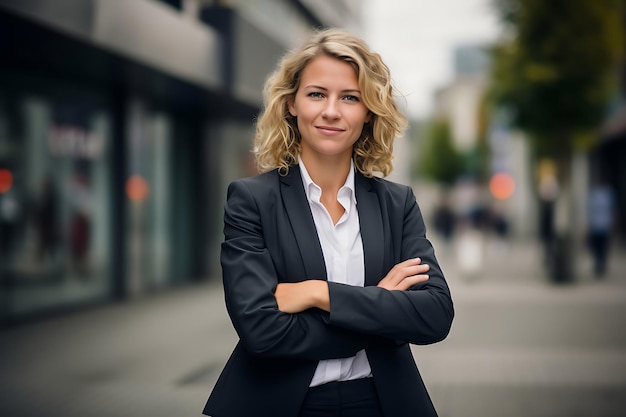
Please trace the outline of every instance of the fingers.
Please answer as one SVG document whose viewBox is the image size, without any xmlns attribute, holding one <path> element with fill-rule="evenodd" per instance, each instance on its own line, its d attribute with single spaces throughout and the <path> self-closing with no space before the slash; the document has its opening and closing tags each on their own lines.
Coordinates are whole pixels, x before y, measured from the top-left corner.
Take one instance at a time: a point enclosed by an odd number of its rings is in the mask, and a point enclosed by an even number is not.
<svg viewBox="0 0 626 417">
<path fill-rule="evenodd" d="M 425 274 L 429 269 L 429 264 L 422 264 L 420 258 L 413 258 L 395 265 L 383 279 L 379 282 L 378 286 L 391 290 L 405 290 L 418 283 L 426 281 L 429 277 Z"/>
<path fill-rule="evenodd" d="M 429 264 L 422 264 L 420 258 L 414 258 L 400 263 L 394 266 L 385 279 L 389 278 L 389 280 L 393 285 L 397 285 L 404 280 L 409 277 L 417 275 L 424 274 L 429 270 Z"/>
<path fill-rule="evenodd" d="M 395 270 L 395 275 L 414 275 L 427 272 L 429 269 L 429 264 L 421 264 L 421 258 L 414 258 L 403 262 L 396 265 L 391 271 Z"/>
<path fill-rule="evenodd" d="M 427 281 L 429 279 L 429 275 L 421 274 L 419 275 L 415 275 L 407 277 L 397 284 L 394 290 L 404 291 L 419 283 Z"/>
</svg>

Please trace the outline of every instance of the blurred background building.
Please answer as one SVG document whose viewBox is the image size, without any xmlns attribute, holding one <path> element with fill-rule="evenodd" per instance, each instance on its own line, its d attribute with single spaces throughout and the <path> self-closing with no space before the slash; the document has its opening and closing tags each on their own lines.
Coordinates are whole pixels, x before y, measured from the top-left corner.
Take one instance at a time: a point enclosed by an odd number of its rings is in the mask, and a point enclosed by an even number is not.
<svg viewBox="0 0 626 417">
<path fill-rule="evenodd" d="M 528 238 L 536 235 L 536 216 L 530 181 L 532 176 L 529 172 L 531 166 L 530 155 L 526 139 L 519 131 L 514 131 L 508 124 L 504 114 L 496 114 L 488 119 L 485 98 L 487 93 L 490 62 L 488 44 L 466 44 L 457 46 L 452 52 L 453 70 L 454 75 L 451 81 L 438 89 L 434 99 L 434 113 L 432 117 L 448 121 L 454 146 L 464 157 L 465 167 L 459 176 L 454 198 L 456 213 L 461 218 L 470 216 L 478 210 L 482 212 L 494 212 L 505 217 L 509 228 L 508 232 L 519 238 Z M 489 186 L 490 182 L 496 175 L 505 176 L 512 181 L 514 190 L 495 190 Z M 484 161 L 476 160 L 483 151 Z M 506 194 L 505 198 L 498 194 L 499 191 Z"/>
<path fill-rule="evenodd" d="M 461 22 L 489 22 L 487 1 L 442 4 L 398 2 L 391 8 L 386 2 L 370 0 L 63 0 L 0 0 L 0 301 L 0 323 L 137 296 L 219 276 L 219 245 L 222 238 L 222 209 L 227 185 L 232 179 L 256 173 L 250 150 L 254 120 L 262 104 L 262 86 L 281 55 L 317 27 L 343 27 L 363 36 L 385 59 L 399 83 L 400 103 L 412 122 L 406 139 L 395 143 L 395 169 L 390 180 L 413 184 L 427 220 L 435 224 L 444 189 L 452 194 L 442 199 L 453 208 L 452 219 L 460 224 L 489 220 L 489 233 L 513 239 L 541 240 L 543 224 L 554 222 L 553 207 L 544 214 L 543 207 L 554 205 L 559 185 L 545 180 L 555 176 L 554 163 L 537 159 L 525 133 L 512 127 L 505 108 L 488 108 L 486 97 L 492 77 L 490 48 L 497 40 L 495 36 L 467 36 L 477 26 L 465 27 Z M 621 87 L 616 89 L 597 140 L 574 156 L 572 168 L 577 221 L 572 222 L 581 247 L 586 233 L 586 198 L 593 179 L 601 175 L 615 190 L 618 214 L 615 233 L 621 242 L 626 242 L 626 149 L 625 75 L 621 65 Z M 415 99 L 430 92 L 410 83 L 433 70 L 427 65 L 437 60 L 427 52 L 449 53 L 450 78 L 437 84 L 430 113 L 415 114 Z M 448 127 L 451 144 L 443 155 L 440 138 L 421 128 L 442 120 Z M 415 156 L 425 156 L 446 178 L 427 178 Z M 458 28 L 458 36 L 445 35 L 432 10 Z M 429 140 L 440 144 L 429 148 Z"/>
<path fill-rule="evenodd" d="M 0 192 L 0 324 L 24 318 L 138 295 L 217 276 L 222 208 L 228 181 L 256 172 L 250 152 L 253 119 L 261 107 L 263 81 L 281 55 L 316 27 L 337 26 L 360 32 L 360 3 L 351 1 L 271 0 L 210 1 L 204 0 L 22 0 L 0 0 Z"/>
</svg>

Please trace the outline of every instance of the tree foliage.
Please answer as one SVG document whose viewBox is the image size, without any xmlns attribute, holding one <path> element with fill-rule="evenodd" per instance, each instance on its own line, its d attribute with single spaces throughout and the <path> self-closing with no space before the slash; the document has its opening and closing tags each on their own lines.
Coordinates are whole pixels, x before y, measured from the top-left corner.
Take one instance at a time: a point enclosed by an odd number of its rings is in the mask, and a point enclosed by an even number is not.
<svg viewBox="0 0 626 417">
<path fill-rule="evenodd" d="M 508 26 L 508 37 L 493 49 L 490 96 L 498 107 L 504 107 L 512 116 L 512 124 L 524 132 L 533 140 L 534 152 L 549 156 L 556 162 L 559 187 L 557 205 L 562 210 L 556 210 L 555 231 L 549 246 L 550 273 L 555 281 L 570 281 L 577 272 L 575 250 L 577 235 L 575 195 L 578 191 L 572 185 L 572 155 L 579 138 L 598 128 L 607 111 L 609 102 L 618 86 L 618 72 L 624 53 L 624 0 L 494 0 L 503 20 Z"/>
<path fill-rule="evenodd" d="M 503 20 L 508 26 L 508 37 L 493 49 L 492 82 L 490 96 L 496 103 L 511 109 L 513 117 L 513 124 L 542 141 L 551 141 L 550 146 L 543 145 L 544 149 L 561 150 L 570 149 L 577 134 L 597 127 L 605 113 L 608 100 L 616 86 L 618 65 L 621 61 L 624 50 L 624 0 L 496 0 L 495 4 Z"/>
<path fill-rule="evenodd" d="M 445 120 L 438 119 L 431 122 L 426 130 L 425 139 L 418 156 L 417 173 L 428 179 L 441 185 L 448 186 L 452 186 L 461 173 L 463 164 L 462 156 L 455 146 L 453 140 L 449 123 Z"/>
</svg>

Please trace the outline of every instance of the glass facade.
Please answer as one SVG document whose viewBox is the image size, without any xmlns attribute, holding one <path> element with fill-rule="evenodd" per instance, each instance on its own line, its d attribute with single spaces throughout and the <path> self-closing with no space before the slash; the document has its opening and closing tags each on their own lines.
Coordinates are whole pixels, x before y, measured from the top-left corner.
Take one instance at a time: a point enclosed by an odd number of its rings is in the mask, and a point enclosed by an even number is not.
<svg viewBox="0 0 626 417">
<path fill-rule="evenodd" d="M 112 118 L 110 109 L 105 100 L 93 93 L 73 92 L 56 83 L 47 88 L 36 88 L 43 80 L 26 80 L 20 77 L 6 77 L 0 90 L 0 168 L 10 179 L 0 191 L 0 268 L 2 287 L 2 316 L 19 316 L 57 306 L 65 306 L 105 298 L 110 294 L 109 270 L 111 218 L 109 212 L 110 145 Z"/>
<path fill-rule="evenodd" d="M 197 115 L 187 116 L 160 108 L 147 98 L 135 98 L 131 92 L 125 92 L 122 97 L 111 97 L 96 85 L 78 87 L 44 76 L 27 79 L 14 74 L 8 76 L 0 86 L 0 322 L 125 296 L 131 296 L 161 289 L 185 282 L 206 278 L 203 252 L 206 248 L 208 215 L 207 202 L 199 198 L 206 189 L 202 163 L 204 143 L 201 133 L 204 121 Z M 121 206 L 122 215 L 114 216 L 115 206 Z M 115 185 L 115 177 L 123 178 L 123 183 Z M 119 134 L 124 140 L 112 140 Z"/>
</svg>

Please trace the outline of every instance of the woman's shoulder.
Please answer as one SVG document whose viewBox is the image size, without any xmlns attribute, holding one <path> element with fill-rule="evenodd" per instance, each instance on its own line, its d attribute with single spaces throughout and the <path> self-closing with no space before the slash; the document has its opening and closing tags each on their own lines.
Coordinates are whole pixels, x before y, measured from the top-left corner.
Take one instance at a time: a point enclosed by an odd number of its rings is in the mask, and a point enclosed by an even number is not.
<svg viewBox="0 0 626 417">
<path fill-rule="evenodd" d="M 279 175 L 277 170 L 273 170 L 268 172 L 263 173 L 253 176 L 236 179 L 229 184 L 229 193 L 236 190 L 243 189 L 254 195 L 266 195 L 271 192 L 272 189 L 275 189 L 278 182 Z"/>
<path fill-rule="evenodd" d="M 238 179 L 233 180 L 231 183 L 240 183 L 248 185 L 263 186 L 261 185 L 272 183 L 278 176 L 278 171 L 275 169 L 270 171 L 247 177 L 243 177 Z"/>
<path fill-rule="evenodd" d="M 384 178 L 374 176 L 369 178 L 368 179 L 373 188 L 380 192 L 403 198 L 405 198 L 412 193 L 412 187 L 408 185 L 397 182 Z"/>
</svg>

